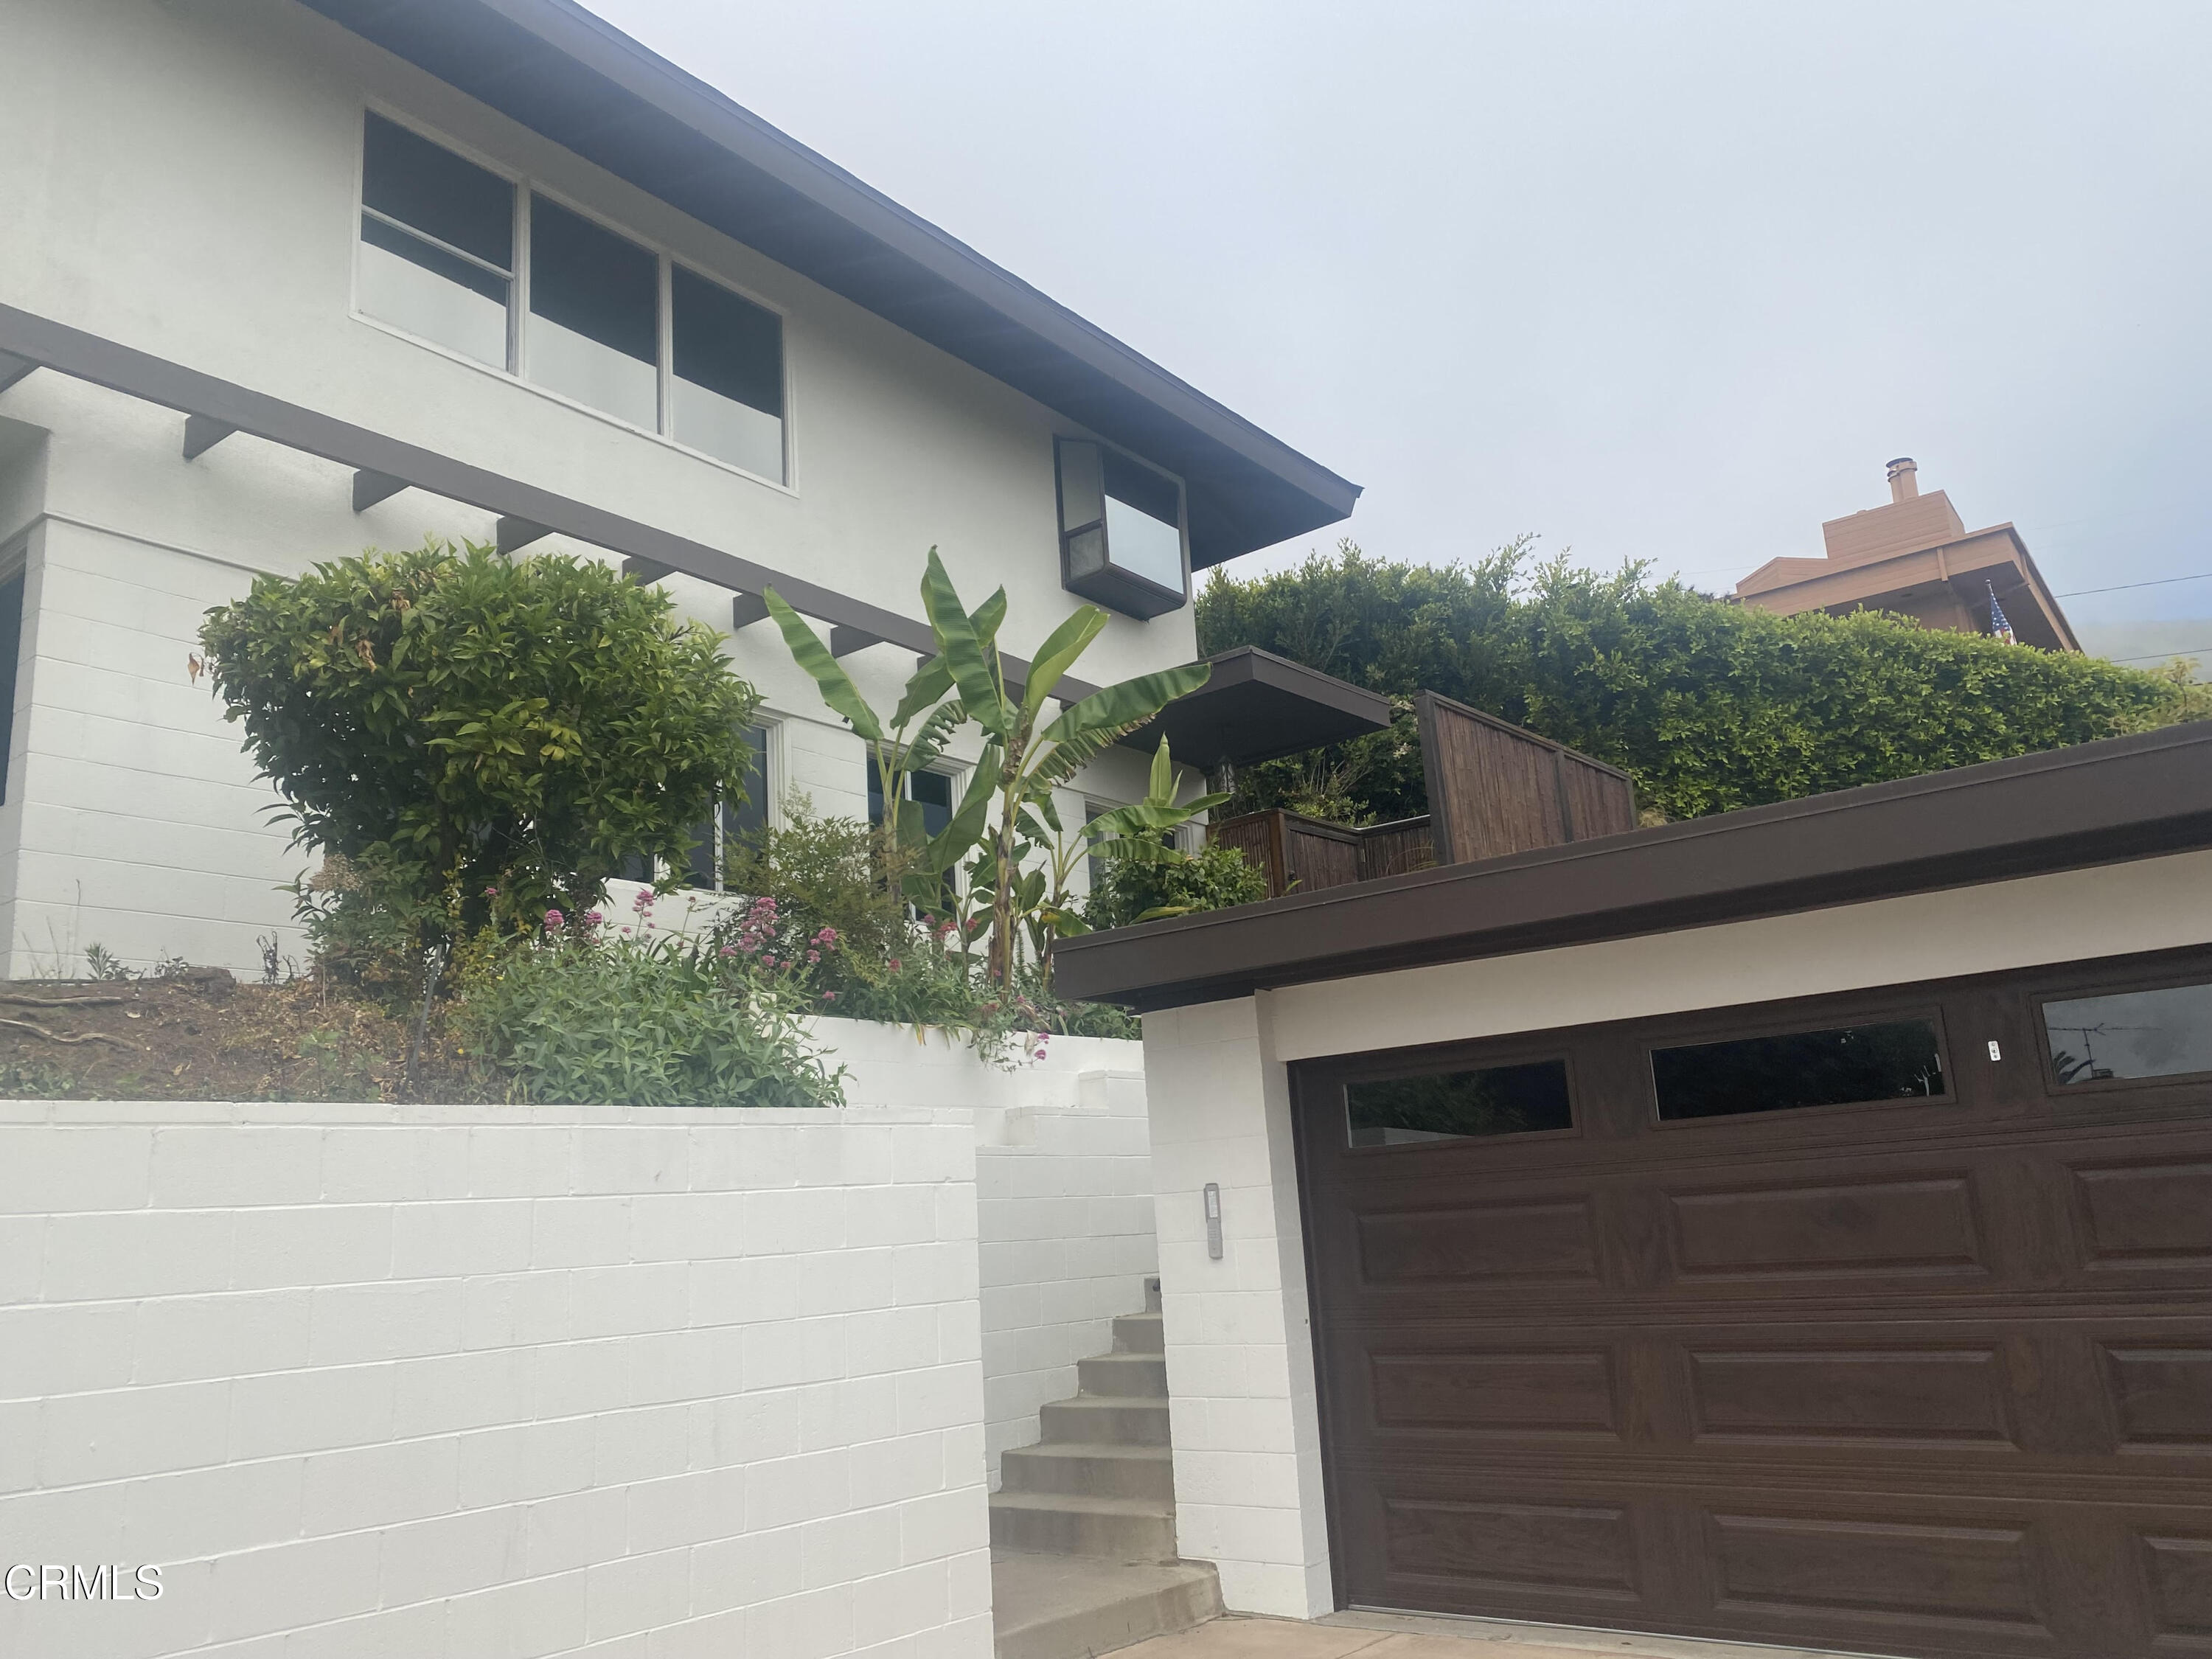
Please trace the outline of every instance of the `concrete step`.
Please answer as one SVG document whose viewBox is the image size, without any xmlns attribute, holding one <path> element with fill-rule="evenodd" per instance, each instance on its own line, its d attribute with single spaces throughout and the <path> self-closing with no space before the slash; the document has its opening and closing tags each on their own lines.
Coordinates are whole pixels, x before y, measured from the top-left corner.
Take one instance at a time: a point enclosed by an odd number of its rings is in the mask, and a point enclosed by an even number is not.
<svg viewBox="0 0 2212 1659">
<path fill-rule="evenodd" d="M 1163 1446 L 1170 1444 L 1169 1403 L 1164 1398 L 1136 1398 L 1084 1395 L 1073 1399 L 1044 1404 L 1040 1412 L 1041 1438 L 1044 1441 Z"/>
<path fill-rule="evenodd" d="M 1116 1352 L 1085 1358 L 1079 1362 L 1079 1388 L 1082 1395 L 1114 1397 L 1167 1398 L 1168 1389 L 1164 1356 L 1139 1352 Z"/>
<path fill-rule="evenodd" d="M 994 1549 L 1097 1556 L 1124 1561 L 1167 1562 L 1176 1556 L 1173 1504 L 1156 1498 L 1123 1498 L 1002 1490 L 989 1498 L 991 1541 Z"/>
<path fill-rule="evenodd" d="M 1007 1490 L 1152 1498 L 1171 1502 L 1174 1495 L 1172 1456 L 1166 1446 L 1071 1443 L 1048 1443 L 1025 1448 L 1010 1449 L 1001 1455 L 1002 1486 Z"/>
<path fill-rule="evenodd" d="M 1139 1314 L 1117 1316 L 1113 1322 L 1114 1351 L 1118 1353 L 1163 1354 L 1164 1351 L 1163 1315 L 1155 1310 Z"/>
<path fill-rule="evenodd" d="M 1198 1625 L 1222 1612 L 1217 1576 L 1210 1563 L 1128 1565 L 1079 1556 L 1026 1554 L 993 1551 L 994 1611 L 997 1659 L 1086 1659 Z"/>
</svg>

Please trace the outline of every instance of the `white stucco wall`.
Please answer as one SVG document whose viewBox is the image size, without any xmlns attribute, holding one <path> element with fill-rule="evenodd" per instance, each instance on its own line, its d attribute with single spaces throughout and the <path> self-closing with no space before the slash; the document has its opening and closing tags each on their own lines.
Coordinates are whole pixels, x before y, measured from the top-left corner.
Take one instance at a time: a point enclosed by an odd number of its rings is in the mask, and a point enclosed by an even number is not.
<svg viewBox="0 0 2212 1659">
<path fill-rule="evenodd" d="M 2195 853 L 1668 933 L 1290 988 L 1145 1017 L 1145 1044 L 1181 1545 L 1185 1555 L 1217 1561 L 1230 1609 L 1310 1618 L 1336 1606 L 1328 1565 L 1305 1263 L 1288 1092 L 1288 1063 L 1302 1059 L 1631 1018 L 2212 942 L 2212 853 Z M 1207 1254 L 1200 1195 L 1209 1182 L 1221 1186 L 1225 1251 L 1218 1261 Z"/>
<path fill-rule="evenodd" d="M 158 1601 L 0 1600 L 0 1652 L 118 1656 L 702 1654 L 984 1657 L 992 1651 L 971 1119 L 966 1111 L 735 1112 L 0 1103 L 0 1563 L 160 1565 Z"/>
<path fill-rule="evenodd" d="M 36 70 L 10 76 L 11 143 L 0 151 L 0 301 L 677 532 L 919 618 L 921 559 L 935 545 L 970 603 L 1008 588 L 1007 647 L 1026 654 L 1077 603 L 1059 586 L 1051 438 L 1080 429 L 1019 393 L 674 210 L 287 0 L 180 8 L 151 0 L 25 0 L 0 9 L 0 62 Z M 488 538 L 488 515 L 408 491 L 355 515 L 348 471 L 240 436 L 186 464 L 180 416 L 42 372 L 0 395 L 0 556 L 24 544 L 30 571 L 11 786 L 0 814 L 0 911 L 11 973 L 30 972 L 63 941 L 98 942 L 140 966 L 165 955 L 249 969 L 270 930 L 289 943 L 289 902 L 273 890 L 309 862 L 268 831 L 260 788 L 186 661 L 202 611 L 244 592 L 254 574 L 437 535 Z M 352 311 L 361 124 L 371 105 L 402 116 L 741 289 L 783 313 L 789 386 L 791 487 L 766 483 L 393 331 Z M 865 757 L 763 623 L 732 638 L 729 655 L 765 696 L 777 790 L 805 792 L 823 813 L 864 813 Z M 1096 683 L 1190 659 L 1196 636 L 1188 608 L 1146 623 L 1115 617 L 1080 667 Z M 1103 758 L 1061 805 L 1079 823 L 1083 799 L 1141 796 L 1144 757 L 1120 750 Z M 884 646 L 846 659 L 865 690 L 888 707 L 913 659 Z M 680 576 L 668 582 L 686 613 L 726 629 L 729 595 Z"/>
</svg>

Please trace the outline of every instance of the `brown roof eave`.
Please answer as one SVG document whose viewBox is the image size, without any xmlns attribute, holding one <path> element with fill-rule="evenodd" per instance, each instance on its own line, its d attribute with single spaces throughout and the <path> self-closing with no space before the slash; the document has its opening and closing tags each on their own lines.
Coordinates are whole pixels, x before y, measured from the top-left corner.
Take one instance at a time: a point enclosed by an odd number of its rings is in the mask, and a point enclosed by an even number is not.
<svg viewBox="0 0 2212 1659">
<path fill-rule="evenodd" d="M 2212 847 L 2212 720 L 1492 860 L 1443 868 L 1065 941 L 1055 949 L 1055 981 L 1066 994 L 1151 1010 L 1243 995 L 1260 988 L 1743 920 Z"/>
</svg>

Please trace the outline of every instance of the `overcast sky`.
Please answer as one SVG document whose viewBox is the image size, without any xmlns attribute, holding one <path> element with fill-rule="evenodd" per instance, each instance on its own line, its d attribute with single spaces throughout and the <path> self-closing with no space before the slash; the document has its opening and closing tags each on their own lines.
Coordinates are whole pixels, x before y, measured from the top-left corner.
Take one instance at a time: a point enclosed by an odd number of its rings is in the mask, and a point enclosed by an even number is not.
<svg viewBox="0 0 2212 1659">
<path fill-rule="evenodd" d="M 1820 521 L 1887 500 L 1882 463 L 1911 453 L 1924 489 L 1945 488 L 1970 528 L 2011 519 L 2059 592 L 2212 570 L 2212 5 L 1972 3 L 1305 3 L 1304 0 L 1097 0 L 1078 5 L 825 0 L 783 8 L 717 0 L 588 0 L 594 11 L 1367 490 L 1346 532 L 1378 556 L 1436 561 L 1482 551 L 1525 530 L 1598 566 L 1638 556 L 1720 591 L 1771 556 L 1819 554 Z M 2066 601 L 2075 621 L 2199 617 L 2212 646 L 2212 580 Z M 1332 531 L 1232 566 L 1252 572 L 1334 542 Z"/>
</svg>

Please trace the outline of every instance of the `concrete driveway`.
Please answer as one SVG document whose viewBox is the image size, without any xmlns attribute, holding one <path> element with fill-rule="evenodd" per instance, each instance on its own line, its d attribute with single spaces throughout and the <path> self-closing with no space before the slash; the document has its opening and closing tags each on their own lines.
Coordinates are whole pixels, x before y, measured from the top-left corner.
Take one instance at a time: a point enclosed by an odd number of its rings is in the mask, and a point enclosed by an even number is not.
<svg viewBox="0 0 2212 1659">
<path fill-rule="evenodd" d="M 1341 1613 L 1316 1624 L 1230 1615 L 1178 1634 L 1158 1638 L 1120 1651 L 1113 1659 L 1834 1659 L 1807 1650 L 1772 1648 L 1493 1621 Z"/>
</svg>

